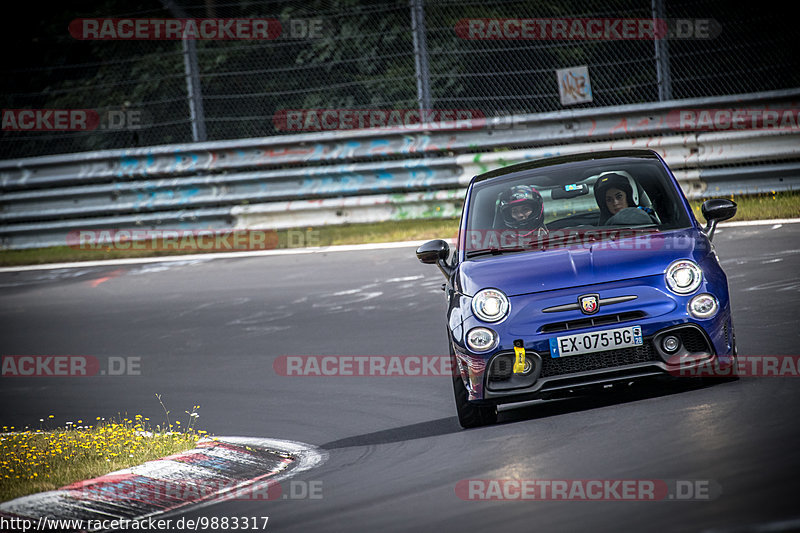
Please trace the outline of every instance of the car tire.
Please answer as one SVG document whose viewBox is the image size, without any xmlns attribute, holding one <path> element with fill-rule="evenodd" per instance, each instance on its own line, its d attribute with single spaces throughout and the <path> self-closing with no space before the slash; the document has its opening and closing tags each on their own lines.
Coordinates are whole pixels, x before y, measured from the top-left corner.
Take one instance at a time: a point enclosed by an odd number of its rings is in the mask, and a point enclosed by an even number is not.
<svg viewBox="0 0 800 533">
<path fill-rule="evenodd" d="M 464 429 L 494 424 L 497 420 L 497 406 L 493 404 L 480 405 L 470 402 L 468 398 L 468 393 L 460 373 L 451 346 L 451 361 L 454 374 L 452 380 L 456 407 L 459 423 Z"/>
<path fill-rule="evenodd" d="M 458 375 L 453 378 L 453 384 L 455 400 L 459 423 L 464 429 L 494 424 L 497 420 L 497 406 L 492 404 L 486 405 L 478 405 L 471 403 L 468 399 L 468 393 L 461 377 Z"/>
</svg>

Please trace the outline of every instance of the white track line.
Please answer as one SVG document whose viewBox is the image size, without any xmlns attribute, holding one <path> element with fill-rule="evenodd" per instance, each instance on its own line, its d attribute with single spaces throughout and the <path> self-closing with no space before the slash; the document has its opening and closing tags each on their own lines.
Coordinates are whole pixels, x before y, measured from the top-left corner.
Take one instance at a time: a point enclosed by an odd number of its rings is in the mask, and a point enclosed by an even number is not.
<svg viewBox="0 0 800 533">
<path fill-rule="evenodd" d="M 301 248 L 295 248 L 219 253 L 209 253 L 185 255 L 133 258 L 48 264 L 5 267 L 0 267 L 0 272 L 16 272 L 104 266 L 111 266 L 156 263 L 221 259 L 244 258 L 304 254 L 374 250 L 408 247 L 416 247 L 428 241 L 406 241 L 402 242 L 378 243 L 351 245 L 341 245 L 325 247 Z"/>
<path fill-rule="evenodd" d="M 753 226 L 766 225 L 774 225 L 783 224 L 800 223 L 800 218 L 795 218 L 791 219 L 775 219 L 769 220 L 747 221 L 727 222 L 718 224 L 718 228 L 731 227 Z"/>
</svg>

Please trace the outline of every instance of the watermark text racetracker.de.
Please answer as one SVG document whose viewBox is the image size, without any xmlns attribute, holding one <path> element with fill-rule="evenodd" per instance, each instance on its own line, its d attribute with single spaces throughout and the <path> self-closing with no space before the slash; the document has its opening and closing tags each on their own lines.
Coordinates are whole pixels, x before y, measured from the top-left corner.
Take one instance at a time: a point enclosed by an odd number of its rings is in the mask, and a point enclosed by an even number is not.
<svg viewBox="0 0 800 533">
<path fill-rule="evenodd" d="M 31 132 L 70 132 L 105 131 L 128 131 L 139 130 L 150 127 L 153 123 L 152 116 L 148 111 L 140 109 L 131 109 L 123 107 L 118 109 L 32 109 L 2 109 L 2 131 Z"/>
<path fill-rule="evenodd" d="M 273 370 L 277 375 L 289 377 L 410 377 L 453 376 L 456 368 L 449 356 L 439 355 L 282 355 L 273 360 Z M 800 355 L 776 356 L 739 356 L 734 359 L 718 360 L 704 356 L 684 356 L 676 357 L 668 361 L 669 375 L 681 378 L 693 377 L 728 378 L 733 376 L 746 377 L 800 377 Z"/>
<path fill-rule="evenodd" d="M 714 480 L 702 479 L 680 480 L 646 479 L 466 479 L 458 482 L 455 487 L 457 497 L 466 501 L 660 501 L 668 500 L 687 501 L 708 501 L 719 497 L 722 491 L 720 485 Z"/>
<path fill-rule="evenodd" d="M 562 40 L 593 41 L 683 39 L 714 39 L 721 33 L 722 27 L 716 20 L 707 18 L 699 19 L 615 18 L 465 18 L 459 20 L 454 27 L 457 37 L 467 40 Z"/>
<path fill-rule="evenodd" d="M 66 238 L 66 245 L 73 249 L 90 252 L 95 251 L 125 250 L 168 251 L 211 251 L 216 252 L 269 250 L 281 247 L 289 248 L 320 247 L 320 231 L 312 229 L 291 229 L 280 234 L 275 230 L 218 229 L 200 230 L 165 229 L 79 229 L 70 231 Z"/>
<path fill-rule="evenodd" d="M 277 375 L 292 377 L 353 377 L 410 377 L 453 376 L 454 366 L 448 356 L 432 355 L 284 355 L 276 358 L 273 363 L 273 369 Z"/>
<path fill-rule="evenodd" d="M 712 360 L 697 360 L 700 356 L 694 357 L 684 356 L 671 358 L 668 362 L 671 375 L 682 378 L 715 378 L 748 377 L 800 377 L 800 355 L 740 355 L 734 358 L 727 357 L 720 361 Z"/>
<path fill-rule="evenodd" d="M 77 40 L 120 40 L 124 41 L 139 40 L 244 40 L 307 39 L 318 39 L 324 36 L 323 18 L 293 18 L 289 19 L 263 18 L 79 18 L 71 21 L 68 28 L 70 36 Z"/>
<path fill-rule="evenodd" d="M 88 355 L 3 355 L 0 364 L 0 376 L 4 378 L 17 377 L 80 377 L 103 376 L 138 376 L 142 375 L 141 362 L 141 356 L 115 356 L 99 357 Z"/>
<path fill-rule="evenodd" d="M 691 250 L 696 244 L 691 238 L 667 240 L 660 236 L 658 230 L 651 228 L 640 229 L 577 229 L 520 231 L 520 230 L 471 229 L 459 232 L 456 239 L 467 253 L 474 251 L 500 249 L 545 250 L 578 247 L 626 251 L 655 251 L 667 248 Z"/>
<path fill-rule="evenodd" d="M 666 117 L 667 126 L 674 131 L 730 131 L 759 130 L 800 131 L 800 107 L 776 107 L 767 108 L 717 108 L 679 109 L 670 111 Z"/>
<path fill-rule="evenodd" d="M 190 480 L 170 479 L 154 479 L 125 473 L 117 475 L 111 474 L 95 480 L 78 482 L 63 488 L 69 497 L 81 500 L 130 501 L 168 502 L 183 501 L 226 501 L 230 500 L 251 501 L 299 500 L 323 500 L 323 480 L 285 480 L 281 482 L 270 480 L 244 485 L 241 480 L 200 478 Z"/>
<path fill-rule="evenodd" d="M 444 109 L 430 110 L 408 109 L 286 109 L 278 110 L 273 117 L 274 126 L 279 131 L 323 131 L 380 128 L 392 131 L 469 130 L 484 128 L 487 124 L 485 113 L 476 109 Z"/>
<path fill-rule="evenodd" d="M 78 18 L 69 23 L 69 33 L 74 39 L 81 40 L 179 40 L 184 39 L 207 40 L 270 40 L 278 38 L 282 32 L 281 22 L 273 18 L 206 18 L 202 19 L 182 18 Z"/>
</svg>

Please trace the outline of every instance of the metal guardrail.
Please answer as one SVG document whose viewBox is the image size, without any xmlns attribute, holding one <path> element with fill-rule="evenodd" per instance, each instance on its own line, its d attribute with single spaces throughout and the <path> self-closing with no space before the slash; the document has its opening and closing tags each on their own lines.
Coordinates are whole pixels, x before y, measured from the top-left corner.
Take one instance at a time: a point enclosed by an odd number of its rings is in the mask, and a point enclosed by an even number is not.
<svg viewBox="0 0 800 533">
<path fill-rule="evenodd" d="M 669 119 L 680 109 L 763 107 L 769 106 L 798 107 L 800 89 L 745 95 L 497 118 L 472 125 L 480 129 L 412 133 L 382 130 L 346 131 L 84 153 L 0 161 L 0 248 L 21 248 L 64 245 L 67 232 L 76 229 L 133 227 L 182 229 L 267 227 L 276 229 L 342 223 L 458 216 L 464 188 L 473 175 L 500 166 L 554 155 L 622 148 L 649 148 L 658 151 L 672 168 L 690 198 L 794 189 L 800 187 L 800 135 L 797 130 L 748 130 L 732 132 L 674 132 Z"/>
</svg>

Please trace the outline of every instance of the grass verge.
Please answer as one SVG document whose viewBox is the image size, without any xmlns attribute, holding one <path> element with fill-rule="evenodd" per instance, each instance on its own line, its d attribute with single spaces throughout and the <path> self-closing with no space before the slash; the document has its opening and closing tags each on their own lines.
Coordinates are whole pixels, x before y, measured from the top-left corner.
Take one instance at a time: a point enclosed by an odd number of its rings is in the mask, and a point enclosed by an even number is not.
<svg viewBox="0 0 800 533">
<path fill-rule="evenodd" d="M 79 419 L 76 424 L 68 422 L 66 428 L 48 430 L 27 428 L 16 432 L 14 427 L 3 426 L 3 432 L 0 436 L 0 502 L 35 493 L 56 489 L 75 482 L 89 479 L 121 469 L 192 449 L 205 432 L 197 431 L 190 427 L 184 431 L 148 431 L 149 419 L 136 415 L 133 419 L 123 418 L 119 421 L 107 421 L 98 417 L 93 425 L 85 424 Z"/>
<path fill-rule="evenodd" d="M 352 224 L 277 231 L 274 248 L 287 248 L 309 246 L 326 246 L 433 239 L 438 238 L 450 239 L 456 236 L 458 229 L 458 219 L 431 219 L 427 220 L 407 220 L 365 224 Z M 108 259 L 181 255 L 204 253 L 204 250 L 167 250 L 163 251 L 107 249 L 83 250 L 62 246 L 56 247 L 25 250 L 0 250 L 0 266 L 13 266 L 65 262 L 101 260 Z M 731 221 L 740 221 L 800 217 L 800 192 L 784 192 L 784 193 L 731 197 L 738 205 L 737 215 Z M 701 200 L 690 201 L 697 220 L 704 221 L 700 210 Z"/>
</svg>

